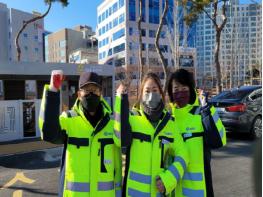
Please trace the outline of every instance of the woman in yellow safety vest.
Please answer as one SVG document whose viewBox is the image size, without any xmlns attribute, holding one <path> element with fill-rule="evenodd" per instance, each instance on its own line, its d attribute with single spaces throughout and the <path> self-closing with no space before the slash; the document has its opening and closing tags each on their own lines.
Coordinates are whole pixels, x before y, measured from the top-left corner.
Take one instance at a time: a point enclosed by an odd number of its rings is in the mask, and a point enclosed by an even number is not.
<svg viewBox="0 0 263 197">
<path fill-rule="evenodd" d="M 129 106 L 127 88 L 121 84 L 117 90 L 117 95 L 115 101 L 115 119 L 114 130 L 116 141 L 119 140 L 119 144 L 126 149 L 126 166 L 123 189 L 123 196 L 144 197 L 175 195 L 174 189 L 182 177 L 187 167 L 188 161 L 188 153 L 186 148 L 180 135 L 173 117 L 170 114 L 165 108 L 165 102 L 164 93 L 162 89 L 160 80 L 156 74 L 152 73 L 148 73 L 144 78 L 141 86 L 140 93 L 137 105 L 129 112 Z"/>
<path fill-rule="evenodd" d="M 172 74 L 168 82 L 168 93 L 171 104 L 172 114 L 177 122 L 179 127 L 179 131 L 183 138 L 189 152 L 189 164 L 181 182 L 177 186 L 176 191 L 180 190 L 181 196 L 194 197 L 213 197 L 212 177 L 210 164 L 211 156 L 211 149 L 221 147 L 226 144 L 226 136 L 225 129 L 214 107 L 206 104 L 204 97 L 199 101 L 196 92 L 194 78 L 191 73 L 183 69 L 180 69 Z M 204 103 L 200 106 L 199 102 Z"/>
</svg>

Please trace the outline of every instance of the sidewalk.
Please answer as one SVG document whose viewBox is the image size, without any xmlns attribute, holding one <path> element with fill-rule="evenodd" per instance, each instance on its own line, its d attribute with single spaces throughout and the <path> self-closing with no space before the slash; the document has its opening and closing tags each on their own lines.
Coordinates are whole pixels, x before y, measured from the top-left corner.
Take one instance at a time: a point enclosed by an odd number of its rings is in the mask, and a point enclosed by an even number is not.
<svg viewBox="0 0 263 197">
<path fill-rule="evenodd" d="M 21 140 L 6 142 L 1 142 L 0 145 L 0 156 L 12 154 L 22 153 L 34 151 L 44 149 L 53 148 L 58 147 L 63 145 L 57 144 L 52 144 L 48 142 L 43 141 L 39 138 L 36 138 L 34 139 Z"/>
</svg>

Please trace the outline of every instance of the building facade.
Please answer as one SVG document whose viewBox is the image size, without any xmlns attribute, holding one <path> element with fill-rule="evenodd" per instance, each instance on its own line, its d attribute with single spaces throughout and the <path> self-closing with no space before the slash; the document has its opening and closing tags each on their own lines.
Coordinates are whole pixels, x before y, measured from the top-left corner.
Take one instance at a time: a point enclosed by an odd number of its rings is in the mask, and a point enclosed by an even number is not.
<svg viewBox="0 0 263 197">
<path fill-rule="evenodd" d="M 261 4 L 241 4 L 237 1 L 231 1 L 227 8 L 227 23 L 221 35 L 220 59 L 223 85 L 223 88 L 237 87 L 238 86 L 248 84 L 254 84 L 259 83 L 253 80 L 253 74 L 256 67 L 260 76 L 262 63 L 262 21 Z M 216 73 L 214 63 L 215 35 L 214 27 L 211 20 L 203 12 L 200 16 L 197 22 L 196 35 L 197 61 L 198 61 L 197 68 L 197 80 L 199 86 L 205 86 L 209 88 L 215 87 L 216 83 Z M 213 11 L 211 7 L 205 9 L 210 13 Z M 259 75 L 257 80 L 260 78 Z"/>
<path fill-rule="evenodd" d="M 97 64 L 98 62 L 98 53 L 97 46 L 92 46 L 94 47 L 83 49 L 85 48 L 81 48 L 74 51 L 70 53 L 69 58 L 69 63 L 84 64 Z"/>
<path fill-rule="evenodd" d="M 116 79 L 119 80 L 118 71 L 126 67 L 129 72 L 130 70 L 133 79 L 138 79 L 139 51 L 139 33 L 137 25 L 137 19 L 139 16 L 139 0 L 105 0 L 97 7 L 98 19 L 97 31 L 98 39 L 98 63 L 101 64 L 105 63 L 114 65 L 116 70 Z M 155 37 L 164 5 L 164 1 L 156 0 L 142 0 L 142 21 L 141 25 L 142 43 L 142 63 L 146 69 L 156 72 L 163 79 L 163 71 L 161 65 L 155 46 Z M 174 66 L 174 60 L 171 48 L 171 43 L 175 41 L 171 36 L 171 27 L 166 22 L 161 32 L 161 37 L 159 42 L 167 64 L 170 67 Z M 170 0 L 169 12 L 173 12 L 173 1 Z"/>
<path fill-rule="evenodd" d="M 16 52 L 15 39 L 19 30 L 22 26 L 24 21 L 28 20 L 41 14 L 37 12 L 29 13 L 19 10 L 11 8 L 8 8 L 6 4 L 0 3 L 0 24 L 1 28 L 0 33 L 0 61 L 17 61 Z M 21 51 L 21 61 L 28 62 L 43 62 L 44 58 L 44 39 L 43 41 L 44 19 L 35 21 L 33 24 L 29 24 L 20 36 L 20 42 L 19 40 Z"/>
<path fill-rule="evenodd" d="M 91 40 L 94 40 L 94 34 L 96 34 L 92 31 L 91 27 L 85 26 L 77 26 L 73 29 L 66 28 L 50 34 L 45 38 L 47 44 L 46 45 L 46 56 L 47 62 L 55 62 L 68 63 L 69 61 L 69 54 L 76 50 L 82 48 L 86 49 L 91 47 L 90 46 Z"/>
</svg>

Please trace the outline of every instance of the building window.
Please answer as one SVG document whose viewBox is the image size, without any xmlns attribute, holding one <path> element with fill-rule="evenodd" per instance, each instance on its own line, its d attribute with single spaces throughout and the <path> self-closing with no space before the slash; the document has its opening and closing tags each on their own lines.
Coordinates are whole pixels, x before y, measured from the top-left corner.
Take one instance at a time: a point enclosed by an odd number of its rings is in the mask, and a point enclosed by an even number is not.
<svg viewBox="0 0 263 197">
<path fill-rule="evenodd" d="M 112 12 L 112 8 L 110 6 L 109 11 L 109 16 L 111 16 Z"/>
<path fill-rule="evenodd" d="M 105 32 L 105 26 L 103 26 L 102 29 L 102 34 L 106 33 Z"/>
<path fill-rule="evenodd" d="M 155 52 L 156 50 L 156 48 L 154 44 L 148 44 L 148 47 L 149 51 Z"/>
<path fill-rule="evenodd" d="M 114 27 L 118 25 L 118 17 L 114 19 L 113 22 L 113 27 Z"/>
<path fill-rule="evenodd" d="M 108 24 L 106 24 L 106 33 L 108 30 Z"/>
<path fill-rule="evenodd" d="M 113 34 L 113 41 L 114 41 L 124 36 L 125 34 L 125 29 L 123 29 L 125 28 L 121 29 Z"/>
<path fill-rule="evenodd" d="M 146 30 L 144 29 L 141 30 L 142 37 L 146 37 Z"/>
<path fill-rule="evenodd" d="M 145 51 L 146 49 L 146 44 L 144 43 L 142 43 L 142 51 Z"/>
<path fill-rule="evenodd" d="M 149 0 L 149 23 L 158 24 L 159 24 L 159 0 Z"/>
<path fill-rule="evenodd" d="M 135 57 L 130 57 L 130 65 L 132 65 L 136 64 L 136 62 Z"/>
<path fill-rule="evenodd" d="M 125 65 L 125 58 L 122 58 L 115 60 L 115 66 L 117 67 L 121 67 L 119 66 Z"/>
<path fill-rule="evenodd" d="M 113 13 L 117 11 L 118 9 L 118 3 L 116 3 L 118 2 L 114 3 L 112 7 Z"/>
<path fill-rule="evenodd" d="M 106 20 L 105 19 L 105 12 L 103 12 L 102 17 L 102 21 Z"/>
<path fill-rule="evenodd" d="M 160 37 L 164 39 L 166 35 L 166 32 L 165 31 L 161 31 Z"/>
<path fill-rule="evenodd" d="M 129 34 L 130 36 L 133 35 L 133 28 L 131 26 L 129 29 Z"/>
<path fill-rule="evenodd" d="M 101 15 L 99 15 L 98 19 L 98 23 L 102 22 L 101 21 Z"/>
<path fill-rule="evenodd" d="M 65 50 L 60 50 L 60 55 L 61 57 L 65 57 Z"/>
<path fill-rule="evenodd" d="M 149 58 L 149 64 L 150 66 L 154 66 L 159 65 L 159 63 L 158 58 Z"/>
<path fill-rule="evenodd" d="M 108 10 L 106 10 L 106 12 L 105 16 L 106 14 L 105 19 L 109 18 L 108 17 Z"/>
<path fill-rule="evenodd" d="M 149 30 L 149 37 L 154 38 L 155 38 L 156 31 L 154 30 Z"/>
<path fill-rule="evenodd" d="M 119 0 L 119 8 L 120 8 L 124 6 L 124 0 Z"/>
<path fill-rule="evenodd" d="M 146 11 L 145 4 L 145 0 L 142 0 L 142 22 L 146 22 Z"/>
<path fill-rule="evenodd" d="M 112 54 L 112 48 L 110 48 L 108 52 L 108 56 L 111 56 Z"/>
<path fill-rule="evenodd" d="M 99 35 L 101 35 L 101 29 L 99 29 Z"/>
<path fill-rule="evenodd" d="M 59 47 L 63 48 L 64 47 L 66 46 L 66 40 L 61 40 L 63 41 L 59 41 Z"/>
<path fill-rule="evenodd" d="M 38 40 L 38 36 L 36 34 L 34 37 L 35 40 Z"/>
<path fill-rule="evenodd" d="M 129 0 L 129 20 L 131 21 L 135 21 L 136 19 L 136 0 Z"/>
<path fill-rule="evenodd" d="M 162 53 L 167 53 L 168 51 L 168 46 L 166 45 L 160 45 L 160 49 Z"/>
<path fill-rule="evenodd" d="M 123 43 L 113 48 L 113 53 L 115 54 L 125 50 L 125 43 Z"/>
<path fill-rule="evenodd" d="M 123 21 L 124 22 L 125 19 L 124 16 L 125 18 L 124 14 L 121 14 L 119 17 L 119 23 L 120 25 Z"/>
<path fill-rule="evenodd" d="M 24 48 L 27 52 L 28 48 L 27 45 L 26 47 L 25 45 Z"/>
<path fill-rule="evenodd" d="M 28 38 L 28 34 L 26 33 L 23 34 L 24 38 Z"/>
<path fill-rule="evenodd" d="M 35 52 L 38 53 L 39 49 L 37 48 L 35 48 Z"/>
</svg>

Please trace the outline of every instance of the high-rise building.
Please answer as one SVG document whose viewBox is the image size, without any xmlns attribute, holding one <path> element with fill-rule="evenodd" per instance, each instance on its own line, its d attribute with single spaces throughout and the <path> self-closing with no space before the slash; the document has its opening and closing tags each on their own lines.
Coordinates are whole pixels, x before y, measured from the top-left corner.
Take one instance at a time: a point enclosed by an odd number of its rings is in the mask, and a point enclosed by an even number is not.
<svg viewBox="0 0 263 197">
<path fill-rule="evenodd" d="M 231 1 L 227 8 L 227 23 L 221 35 L 220 59 L 222 76 L 223 88 L 229 88 L 230 86 L 235 87 L 249 83 L 249 84 L 253 84 L 252 78 L 250 77 L 255 67 L 261 67 L 262 63 L 262 21 L 261 4 L 241 4 L 237 1 Z M 199 86 L 215 87 L 216 81 L 216 73 L 214 63 L 215 35 L 215 30 L 212 22 L 203 12 L 200 16 L 197 22 L 196 42 L 198 66 L 197 67 L 197 80 Z M 212 13 L 212 7 L 205 8 L 209 13 Z"/>
<path fill-rule="evenodd" d="M 196 22 L 190 23 L 192 24 L 187 25 L 185 20 L 185 14 L 189 14 L 189 10 L 188 12 L 184 7 L 180 5 L 178 6 L 177 7 L 177 18 L 176 20 L 178 24 L 178 33 L 177 31 L 179 38 L 179 46 L 190 47 L 194 48 L 195 47 L 196 35 Z"/>
<path fill-rule="evenodd" d="M 69 61 L 69 54 L 78 49 L 85 49 L 90 48 L 90 42 L 94 40 L 94 34 L 95 34 L 89 26 L 78 26 L 73 29 L 66 28 L 54 33 L 47 35 L 46 40 L 47 44 L 46 45 L 47 62 L 59 62 L 68 63 Z M 95 44 L 98 42 L 96 41 L 93 43 Z"/>
<path fill-rule="evenodd" d="M 98 46 L 98 60 L 99 64 L 105 63 L 114 65 L 117 71 L 120 69 L 125 68 L 132 72 L 133 79 L 138 79 L 139 51 L 139 34 L 137 22 L 137 18 L 139 17 L 139 0 L 105 0 L 97 7 L 98 19 L 97 23 Z M 161 65 L 155 46 L 155 37 L 164 6 L 164 1 L 158 0 L 142 0 L 142 22 L 141 26 L 142 42 L 142 62 L 144 66 L 150 70 L 155 72 L 160 75 L 161 79 L 163 76 L 163 71 Z M 161 37 L 159 42 L 167 64 L 170 66 L 174 66 L 174 60 L 171 45 L 173 41 L 169 28 L 174 28 L 165 23 L 165 24 L 161 32 Z M 169 11 L 173 12 L 173 1 L 169 0 Z M 118 73 L 115 78 L 118 80 Z M 174 17 L 171 13 L 170 17 Z"/>
<path fill-rule="evenodd" d="M 8 8 L 6 4 L 0 3 L 0 28 L 1 26 L 0 35 L 0 61 L 16 61 L 17 59 L 16 55 L 17 55 L 16 51 L 15 40 L 18 32 L 22 26 L 24 21 L 26 21 L 36 16 L 41 14 L 34 11 L 32 14 L 19 10 L 11 8 L 12 9 Z M 44 46 L 43 41 L 44 19 L 40 19 L 27 26 L 20 36 L 19 42 L 21 50 L 21 61 L 36 62 L 42 62 L 44 59 L 43 50 Z"/>
<path fill-rule="evenodd" d="M 230 16 L 222 35 L 222 50 L 221 55 L 222 71 L 224 82 L 224 86 L 227 87 L 232 83 L 232 86 L 238 86 L 246 84 L 252 84 L 259 83 L 259 80 L 254 81 L 255 75 L 255 70 L 259 72 L 262 65 L 262 19 L 261 4 L 233 4 L 227 8 L 227 12 L 228 16 Z"/>
</svg>

